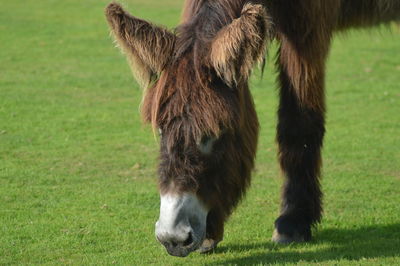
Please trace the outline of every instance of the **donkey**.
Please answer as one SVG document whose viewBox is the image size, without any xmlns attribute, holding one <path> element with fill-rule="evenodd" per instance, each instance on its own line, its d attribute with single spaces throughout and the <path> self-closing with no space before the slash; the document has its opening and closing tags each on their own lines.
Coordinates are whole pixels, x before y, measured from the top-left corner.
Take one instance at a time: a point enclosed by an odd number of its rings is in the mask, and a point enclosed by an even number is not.
<svg viewBox="0 0 400 266">
<path fill-rule="evenodd" d="M 276 221 L 272 241 L 282 243 L 309 241 L 311 237 L 311 228 L 321 220 L 322 206 L 322 194 L 319 183 L 321 164 L 321 151 L 325 129 L 325 112 L 324 89 L 325 64 L 333 33 L 353 27 L 367 27 L 400 19 L 400 0 L 266 0 L 262 1 L 236 0 L 186 0 L 180 25 L 173 32 L 130 15 L 117 3 L 109 4 L 105 12 L 112 34 L 127 57 L 135 77 L 145 89 L 141 110 L 143 119 L 160 132 L 159 188 L 161 201 L 160 216 L 155 228 L 157 240 L 164 245 L 169 254 L 176 256 L 187 256 L 191 251 L 210 252 L 223 239 L 224 223 L 242 198 L 249 185 L 255 157 L 258 137 L 259 125 L 248 83 L 253 66 L 259 63 L 263 64 L 268 42 L 275 39 L 279 45 L 277 58 L 278 82 L 280 89 L 280 104 L 278 112 L 277 141 L 279 145 L 279 160 L 285 179 L 282 196 L 281 214 Z"/>
</svg>

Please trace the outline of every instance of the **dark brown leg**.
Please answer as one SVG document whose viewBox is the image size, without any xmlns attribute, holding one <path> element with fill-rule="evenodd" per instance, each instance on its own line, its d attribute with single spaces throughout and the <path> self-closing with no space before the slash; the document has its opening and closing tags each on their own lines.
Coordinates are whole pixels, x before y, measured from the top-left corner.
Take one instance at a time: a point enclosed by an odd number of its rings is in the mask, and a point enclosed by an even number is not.
<svg viewBox="0 0 400 266">
<path fill-rule="evenodd" d="M 224 220 L 225 220 L 221 211 L 211 210 L 208 215 L 207 220 L 207 227 L 206 238 L 203 242 L 203 243 L 199 249 L 200 253 L 207 253 L 212 251 L 216 248 L 218 243 L 223 240 L 224 226 Z"/>
<path fill-rule="evenodd" d="M 322 212 L 322 194 L 320 186 L 321 151 L 325 129 L 324 124 L 324 115 L 325 111 L 324 100 L 324 67 L 328 44 L 324 43 L 320 45 L 317 43 L 304 45 L 296 44 L 281 36 L 281 47 L 278 62 L 280 93 L 280 105 L 278 113 L 279 120 L 277 130 L 277 141 L 279 145 L 279 160 L 285 179 L 282 195 L 281 215 L 275 222 L 275 230 L 272 240 L 279 243 L 302 242 L 311 240 L 311 226 L 320 221 Z M 311 47 L 321 48 L 321 50 L 310 51 Z"/>
</svg>

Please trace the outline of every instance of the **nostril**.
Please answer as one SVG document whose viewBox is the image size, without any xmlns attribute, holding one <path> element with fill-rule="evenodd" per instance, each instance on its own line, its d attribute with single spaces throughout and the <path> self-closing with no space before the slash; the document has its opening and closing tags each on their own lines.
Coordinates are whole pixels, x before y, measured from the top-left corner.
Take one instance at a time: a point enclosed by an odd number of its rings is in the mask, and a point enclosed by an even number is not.
<svg viewBox="0 0 400 266">
<path fill-rule="evenodd" d="M 183 244 L 184 246 L 188 246 L 192 244 L 193 242 L 193 238 L 191 233 L 190 232 L 188 237 Z"/>
<path fill-rule="evenodd" d="M 174 241 L 171 241 L 171 244 L 173 248 L 176 248 L 178 245 L 179 244 Z"/>
</svg>

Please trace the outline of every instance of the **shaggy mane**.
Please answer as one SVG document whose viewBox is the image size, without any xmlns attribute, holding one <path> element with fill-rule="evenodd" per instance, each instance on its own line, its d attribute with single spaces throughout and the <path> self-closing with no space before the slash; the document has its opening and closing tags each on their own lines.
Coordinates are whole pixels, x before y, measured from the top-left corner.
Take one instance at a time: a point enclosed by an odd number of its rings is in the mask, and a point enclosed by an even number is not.
<svg viewBox="0 0 400 266">
<path fill-rule="evenodd" d="M 227 129 L 233 128 L 235 121 L 238 116 L 235 112 L 235 108 L 230 107 L 238 97 L 230 97 L 235 93 L 222 83 L 219 90 L 210 89 L 208 85 L 212 82 L 221 82 L 214 71 L 204 66 L 208 64 L 210 49 L 210 43 L 221 29 L 240 16 L 244 1 L 234 1 L 224 0 L 220 1 L 196 0 L 190 0 L 186 2 L 182 18 L 182 23 L 174 30 L 177 37 L 173 56 L 171 61 L 155 84 L 145 92 L 142 108 L 142 113 L 144 120 L 152 124 L 153 129 L 164 126 L 165 121 L 171 121 L 185 112 L 188 116 L 181 119 L 191 119 L 191 123 L 181 123 L 181 127 L 190 124 L 192 128 L 184 131 L 192 134 L 192 136 L 184 136 L 184 139 L 197 138 L 204 134 L 219 136 L 222 128 Z M 167 102 L 173 101 L 174 105 L 169 104 L 168 111 L 164 107 Z M 183 110 L 189 106 L 192 110 Z M 174 138 L 179 136 L 170 136 Z"/>
</svg>

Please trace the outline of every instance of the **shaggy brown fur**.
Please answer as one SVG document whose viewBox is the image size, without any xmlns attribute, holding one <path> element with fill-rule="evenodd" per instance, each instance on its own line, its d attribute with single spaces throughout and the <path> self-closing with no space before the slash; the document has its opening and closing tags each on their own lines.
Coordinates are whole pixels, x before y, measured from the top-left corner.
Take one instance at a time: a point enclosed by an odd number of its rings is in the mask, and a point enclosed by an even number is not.
<svg viewBox="0 0 400 266">
<path fill-rule="evenodd" d="M 182 23 L 176 30 L 176 35 L 131 16 L 125 13 L 117 3 L 110 4 L 106 10 L 107 17 L 117 41 L 127 55 L 141 60 L 134 66 L 148 77 L 155 71 L 159 77 L 155 84 L 147 89 L 143 99 L 142 111 L 143 119 L 162 131 L 160 165 L 159 169 L 161 193 L 174 192 L 195 192 L 210 209 L 207 219 L 207 238 L 217 242 L 222 239 L 224 222 L 242 197 L 250 182 L 250 175 L 253 168 L 258 136 L 258 121 L 247 83 L 252 66 L 262 59 L 264 54 L 267 31 L 271 27 L 262 5 L 242 4 L 231 5 L 233 1 L 208 1 L 198 5 L 194 2 L 188 4 L 193 9 L 187 9 Z M 217 138 L 211 154 L 200 153 L 199 146 L 210 138 Z M 160 64 L 153 63 L 153 59 L 156 54 L 146 55 L 153 50 L 162 51 Z M 154 42 L 142 34 L 153 34 Z M 142 64 L 148 57 L 151 61 Z"/>
<path fill-rule="evenodd" d="M 117 4 L 110 4 L 106 10 L 106 15 L 107 19 L 117 43 L 128 58 L 134 76 L 143 87 L 149 86 L 151 82 L 155 80 L 165 67 L 172 56 L 176 38 L 174 34 L 163 28 L 155 26 L 145 21 L 131 16 L 127 13 Z"/>
<path fill-rule="evenodd" d="M 220 77 L 230 86 L 237 85 L 248 80 L 254 62 L 262 62 L 264 58 L 264 54 L 266 43 L 267 30 L 272 27 L 263 28 L 270 25 L 270 21 L 262 21 L 268 19 L 263 7 L 260 4 L 255 6 L 247 4 L 243 9 L 241 18 L 235 20 L 216 35 L 211 46 L 210 57 L 212 66 Z M 262 31 L 260 35 L 260 27 Z"/>
<path fill-rule="evenodd" d="M 325 65 L 333 33 L 352 27 L 367 27 L 400 19 L 400 0 L 263 0 L 253 1 L 241 0 L 186 0 L 182 15 L 182 23 L 176 30 L 176 34 L 129 15 L 117 4 L 110 4 L 105 11 L 115 38 L 130 60 L 136 76 L 149 89 L 145 92 L 142 110 L 143 118 L 162 131 L 160 165 L 160 193 L 191 191 L 196 192 L 211 209 L 207 221 L 207 237 L 218 242 L 222 239 L 224 222 L 243 195 L 250 182 L 250 173 L 254 163 L 258 132 L 258 122 L 247 83 L 253 65 L 263 60 L 266 43 L 275 38 L 279 44 L 277 67 L 279 72 L 280 100 L 277 140 L 279 145 L 279 159 L 286 181 L 284 186 L 281 216 L 277 219 L 274 240 L 278 242 L 305 241 L 311 239 L 311 226 L 321 220 L 321 192 L 319 182 L 325 115 L 324 87 Z M 218 138 L 211 155 L 202 154 L 199 150 L 199 145 L 210 138 Z"/>
<path fill-rule="evenodd" d="M 281 216 L 275 221 L 276 230 L 273 240 L 277 242 L 305 241 L 311 239 L 311 225 L 320 221 L 322 212 L 321 193 L 319 181 L 321 164 L 321 150 L 325 128 L 325 103 L 324 94 L 325 64 L 329 51 L 332 36 L 335 31 L 342 31 L 350 27 L 368 27 L 400 18 L 400 1 L 394 0 L 305 0 L 299 1 L 287 0 L 264 1 L 275 28 L 276 37 L 280 45 L 277 62 L 277 68 L 279 72 L 278 80 L 280 88 L 280 105 L 278 113 L 279 121 L 277 131 L 277 139 L 279 146 L 279 158 L 282 170 L 286 178 L 283 190 Z"/>
</svg>

